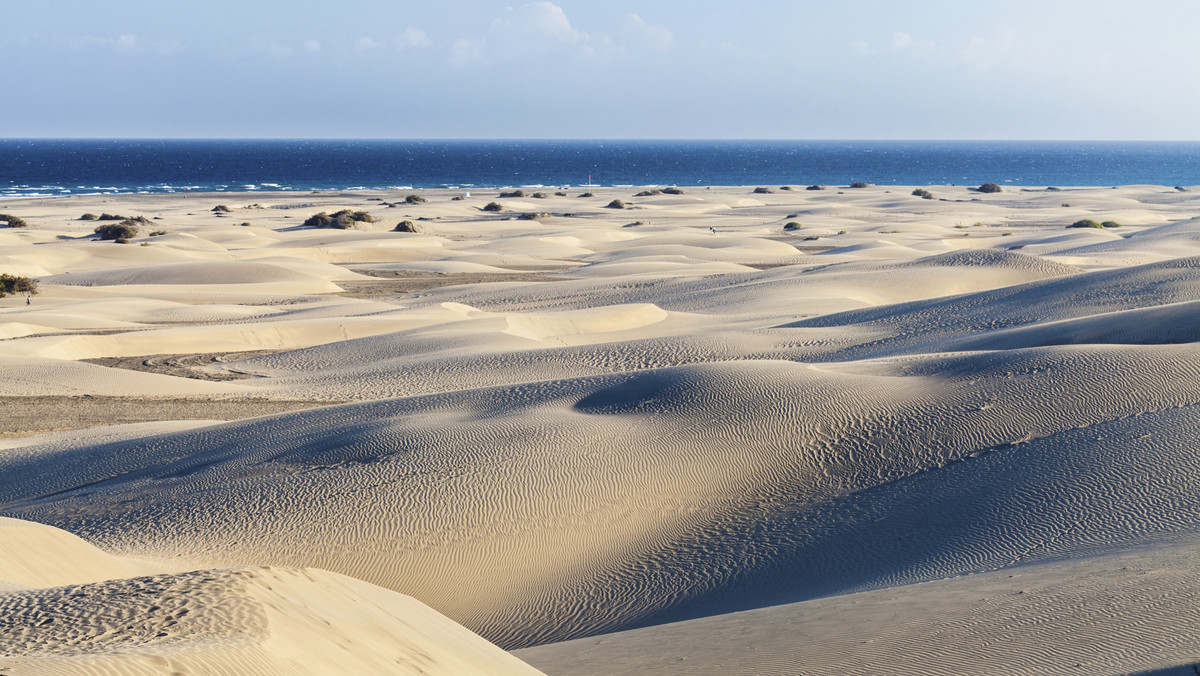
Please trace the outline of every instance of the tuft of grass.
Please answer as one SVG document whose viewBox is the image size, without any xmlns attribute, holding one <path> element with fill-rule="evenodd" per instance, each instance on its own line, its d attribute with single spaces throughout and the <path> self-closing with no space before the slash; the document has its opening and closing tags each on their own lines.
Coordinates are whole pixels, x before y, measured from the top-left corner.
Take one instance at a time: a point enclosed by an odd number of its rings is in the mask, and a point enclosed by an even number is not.
<svg viewBox="0 0 1200 676">
<path fill-rule="evenodd" d="M 794 231 L 798 230 L 802 227 L 800 223 L 795 221 L 790 222 L 786 223 L 783 229 L 786 231 Z"/>
<path fill-rule="evenodd" d="M 423 196 L 415 194 L 411 194 L 405 197 L 405 203 L 410 204 L 416 204 L 425 203 L 427 200 Z"/>
<path fill-rule="evenodd" d="M 930 200 L 934 199 L 934 195 L 927 190 L 922 188 L 918 188 L 913 190 L 911 194 L 925 199 Z"/>
<path fill-rule="evenodd" d="M 753 191 L 754 194 L 770 194 L 774 192 L 770 189 L 765 187 L 756 187 Z"/>
<path fill-rule="evenodd" d="M 1100 229 L 1104 227 L 1101 223 L 1091 219 L 1082 219 L 1067 226 L 1067 228 L 1095 228 Z"/>
<path fill-rule="evenodd" d="M 998 185 L 992 182 L 988 182 L 981 185 L 976 189 L 978 192 L 987 193 L 997 193 L 1002 192 L 1002 188 Z"/>
<path fill-rule="evenodd" d="M 1123 226 L 1118 222 L 1110 220 L 1101 223 L 1101 226 L 1105 228 L 1115 228 Z"/>
<path fill-rule="evenodd" d="M 498 203 L 493 201 L 482 207 L 482 210 L 488 212 L 498 212 L 502 211 L 504 207 Z"/>
<path fill-rule="evenodd" d="M 97 215 L 89 212 L 84 214 L 80 216 L 79 220 L 88 221 L 92 221 L 98 219 Z"/>
<path fill-rule="evenodd" d="M 588 198 L 595 197 L 594 193 L 593 193 L 589 191 L 581 194 L 577 197 L 584 198 Z"/>
<path fill-rule="evenodd" d="M 523 190 L 518 189 L 513 191 L 507 192 L 501 192 L 499 195 L 500 198 L 522 198 L 526 196 Z"/>
<path fill-rule="evenodd" d="M 0 221 L 5 221 L 8 228 L 20 228 L 27 227 L 28 223 L 18 216 L 7 214 L 0 214 Z"/>
<path fill-rule="evenodd" d="M 132 219 L 125 219 L 119 223 L 113 224 L 104 224 L 96 227 L 94 230 L 100 240 L 113 240 L 119 243 L 127 243 L 129 239 L 137 236 L 137 222 Z"/>
</svg>

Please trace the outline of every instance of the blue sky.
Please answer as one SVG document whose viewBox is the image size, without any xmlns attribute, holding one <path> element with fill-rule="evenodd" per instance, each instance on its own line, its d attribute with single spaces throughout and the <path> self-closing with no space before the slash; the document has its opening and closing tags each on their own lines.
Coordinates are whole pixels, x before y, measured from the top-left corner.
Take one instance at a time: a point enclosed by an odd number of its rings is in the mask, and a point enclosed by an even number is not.
<svg viewBox="0 0 1200 676">
<path fill-rule="evenodd" d="M 0 111 L 0 137 L 618 138 L 919 139 L 1144 139 L 1199 140 L 1200 3 L 1192 0 L 993 2 L 729 2 L 693 1 L 395 2 L 371 0 L 264 2 L 219 0 L 191 3 L 137 0 L 0 2 L 0 66 L 8 101 Z"/>
</svg>

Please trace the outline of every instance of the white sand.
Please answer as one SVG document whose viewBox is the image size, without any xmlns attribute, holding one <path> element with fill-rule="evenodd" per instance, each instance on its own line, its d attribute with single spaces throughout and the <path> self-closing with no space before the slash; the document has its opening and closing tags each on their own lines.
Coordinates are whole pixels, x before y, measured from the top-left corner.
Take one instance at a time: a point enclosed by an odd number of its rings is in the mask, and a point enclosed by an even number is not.
<svg viewBox="0 0 1200 676">
<path fill-rule="evenodd" d="M 425 191 L 427 204 L 384 207 L 406 193 L 89 197 L 5 204 L 31 227 L 0 231 L 0 271 L 40 277 L 41 295 L 0 300 L 0 396 L 46 418 L 45 431 L 69 429 L 66 407 L 125 397 L 148 411 L 145 423 L 4 440 L 0 505 L 10 539 L 31 521 L 57 526 L 19 543 L 33 557 L 80 559 L 79 570 L 22 571 L 0 556 L 15 637 L 4 644 L 0 666 L 141 674 L 143 654 L 200 669 L 282 674 L 300 663 L 312 673 L 381 671 L 425 651 L 444 673 L 523 673 L 486 638 L 548 673 L 1169 673 L 1200 661 L 1194 594 L 1200 501 L 1194 489 L 1200 394 L 1200 193 L 1134 186 L 983 194 L 959 187 L 930 187 L 939 200 L 921 200 L 898 186 L 751 195 L 751 188 L 689 188 L 686 195 L 632 198 L 633 189 L 601 189 L 594 198 L 501 199 L 510 209 L 553 213 L 539 220 L 508 220 L 480 211 L 494 192 L 452 202 L 450 191 Z M 186 588 L 201 618 L 180 637 L 147 637 L 158 612 L 130 605 L 130 627 L 107 625 L 60 585 L 86 583 L 98 599 L 117 599 L 135 588 L 164 609 Z M 144 215 L 169 233 L 120 245 L 90 241 L 83 211 Z M 297 228 L 311 212 L 365 207 L 382 220 L 345 232 Z M 154 401 L 231 402 L 231 423 L 179 422 Z M 48 607 L 68 608 L 73 628 L 56 633 L 32 630 Z M 353 402 L 258 417 L 262 401 Z M 1066 229 L 1079 218 L 1122 222 L 1118 229 Z M 417 639 L 390 623 L 440 627 Z M 403 218 L 419 223 L 421 234 L 389 232 Z M 218 202 L 235 209 L 223 218 L 208 212 Z M 633 208 L 604 209 L 616 197 Z"/>
</svg>

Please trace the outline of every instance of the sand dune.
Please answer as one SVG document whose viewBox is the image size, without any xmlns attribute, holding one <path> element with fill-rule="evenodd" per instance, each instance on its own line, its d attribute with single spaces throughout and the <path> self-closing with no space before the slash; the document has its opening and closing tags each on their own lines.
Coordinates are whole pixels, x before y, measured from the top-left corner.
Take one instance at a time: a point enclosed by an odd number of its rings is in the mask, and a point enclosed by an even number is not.
<svg viewBox="0 0 1200 676">
<path fill-rule="evenodd" d="M 41 277 L 39 296 L 0 299 L 0 397 L 49 419 L 23 433 L 70 429 L 83 406 L 112 411 L 78 429 L 0 443 L 0 515 L 0 534 L 18 553 L 0 554 L 6 627 L 0 669 L 142 674 L 161 667 L 244 673 L 363 673 L 423 667 L 426 673 L 530 673 L 488 640 L 550 673 L 1162 673 L 1191 668 L 1195 631 L 1197 465 L 1200 230 L 1194 195 L 1153 186 L 983 193 L 937 185 L 930 201 L 894 185 L 868 188 L 756 195 L 737 187 L 637 198 L 631 188 L 526 200 L 426 190 L 427 204 L 381 207 L 394 193 L 284 195 L 216 218 L 203 196 L 80 197 L 28 209 L 29 229 L 0 233 L 0 270 Z M 92 241 L 77 215 L 90 209 L 156 216 L 167 233 L 120 245 Z M 300 227 L 303 216 L 342 208 L 369 209 L 380 221 L 344 232 Z M 1121 228 L 1066 228 L 1081 217 L 1122 222 Z M 418 222 L 422 234 L 390 232 L 398 220 Z M 155 405 L 163 413 L 138 421 L 125 414 Z M 62 607 L 62 618 L 46 630 L 47 609 Z M 508 212 L 482 212 L 496 198 Z"/>
</svg>

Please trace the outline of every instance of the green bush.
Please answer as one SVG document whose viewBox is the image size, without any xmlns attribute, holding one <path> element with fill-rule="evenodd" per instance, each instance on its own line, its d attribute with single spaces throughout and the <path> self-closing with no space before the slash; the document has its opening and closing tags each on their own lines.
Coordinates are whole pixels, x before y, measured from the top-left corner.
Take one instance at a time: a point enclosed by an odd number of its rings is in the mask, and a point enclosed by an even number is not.
<svg viewBox="0 0 1200 676">
<path fill-rule="evenodd" d="M 1105 221 L 1101 223 L 1101 226 L 1105 228 L 1112 228 L 1121 227 L 1121 224 L 1119 222 L 1108 220 L 1110 221 Z"/>
<path fill-rule="evenodd" d="M 1090 219 L 1082 219 L 1066 227 L 1071 228 L 1095 228 L 1099 229 L 1105 227 L 1100 223 Z"/>
<path fill-rule="evenodd" d="M 80 220 L 89 221 L 93 221 L 99 219 L 96 215 L 92 213 L 85 213 L 78 219 Z"/>
<path fill-rule="evenodd" d="M 525 212 L 518 217 L 522 220 L 537 220 L 541 218 L 551 217 L 551 214 L 547 212 Z"/>
<path fill-rule="evenodd" d="M 26 227 L 28 224 L 22 219 L 14 215 L 4 214 L 0 214 L 0 221 L 6 221 L 8 228 L 19 228 Z"/>
<path fill-rule="evenodd" d="M 625 209 L 626 205 L 622 201 L 618 199 L 613 199 L 610 203 L 606 205 L 606 208 L 619 209 Z"/>
<path fill-rule="evenodd" d="M 100 240 L 113 240 L 124 243 L 137 235 L 137 222 L 131 219 L 126 219 L 118 223 L 112 223 L 100 225 L 95 228 L 94 232 Z"/>
<path fill-rule="evenodd" d="M 521 198 L 525 197 L 524 191 L 520 189 L 508 192 L 501 192 L 499 195 L 500 198 Z"/>
<path fill-rule="evenodd" d="M 927 190 L 922 188 L 916 188 L 911 194 L 922 198 L 930 200 L 935 197 Z"/>
<path fill-rule="evenodd" d="M 8 294 L 25 293 L 32 295 L 38 294 L 38 284 L 37 280 L 22 276 L 16 276 L 5 273 L 0 275 L 0 299 Z"/>
<path fill-rule="evenodd" d="M 988 193 L 997 193 L 1002 192 L 1002 188 L 998 185 L 994 183 L 989 182 L 981 185 L 977 188 L 977 192 Z"/>
<path fill-rule="evenodd" d="M 533 199 L 534 198 L 541 199 L 545 199 L 548 197 L 546 193 L 542 192 L 536 192 L 532 194 Z"/>
<path fill-rule="evenodd" d="M 798 222 L 793 221 L 786 223 L 783 229 L 786 231 L 794 231 L 798 230 L 803 226 Z"/>
<path fill-rule="evenodd" d="M 304 226 L 321 228 L 328 227 L 339 229 L 348 229 L 360 222 L 370 223 L 375 221 L 374 217 L 364 211 L 354 211 L 347 208 L 330 215 L 325 212 L 320 212 L 309 217 L 303 224 Z"/>
<path fill-rule="evenodd" d="M 483 207 L 482 208 L 483 211 L 492 212 L 499 212 L 503 210 L 503 206 L 493 200 Z"/>
<path fill-rule="evenodd" d="M 416 204 L 425 203 L 427 200 L 423 196 L 415 194 L 409 194 L 405 199 L 405 203 L 410 204 Z"/>
</svg>

